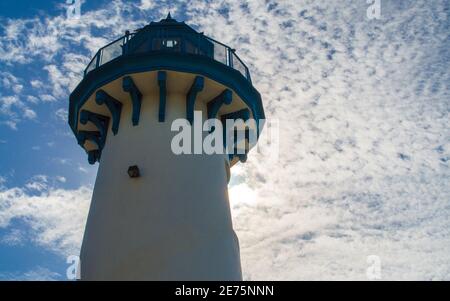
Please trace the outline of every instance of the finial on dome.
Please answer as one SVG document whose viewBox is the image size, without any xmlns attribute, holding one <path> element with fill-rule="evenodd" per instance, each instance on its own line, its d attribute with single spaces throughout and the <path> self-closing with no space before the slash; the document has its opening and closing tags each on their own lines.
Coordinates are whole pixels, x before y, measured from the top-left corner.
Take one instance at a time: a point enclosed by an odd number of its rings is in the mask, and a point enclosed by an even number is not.
<svg viewBox="0 0 450 301">
<path fill-rule="evenodd" d="M 177 22 L 176 20 L 172 18 L 170 11 L 169 12 L 166 18 L 161 20 L 160 22 L 169 23 L 173 23 Z"/>
</svg>

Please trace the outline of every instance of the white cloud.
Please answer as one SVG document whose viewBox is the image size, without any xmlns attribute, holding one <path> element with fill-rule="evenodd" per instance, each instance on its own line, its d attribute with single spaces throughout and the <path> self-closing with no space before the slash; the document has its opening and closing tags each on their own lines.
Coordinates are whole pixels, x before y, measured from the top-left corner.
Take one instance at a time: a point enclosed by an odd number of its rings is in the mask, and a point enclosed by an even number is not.
<svg viewBox="0 0 450 301">
<path fill-rule="evenodd" d="M 62 176 L 58 176 L 56 177 L 57 181 L 58 181 L 62 183 L 64 183 L 68 180 L 64 177 Z"/>
<path fill-rule="evenodd" d="M 23 85 L 17 84 L 18 85 L 14 85 L 12 88 L 13 92 L 17 94 L 20 94 L 21 93 L 23 89 Z"/>
<path fill-rule="evenodd" d="M 0 123 L 1 124 L 3 124 L 7 126 L 12 130 L 18 130 L 17 125 L 17 120 L 13 119 L 5 121 L 4 121 Z"/>
<path fill-rule="evenodd" d="M 3 88 L 20 91 L 17 93 L 21 93 L 20 92 L 23 87 L 24 86 L 20 84 L 20 80 L 15 75 L 8 72 L 0 72 L 1 83 Z"/>
<path fill-rule="evenodd" d="M 3 117 L 5 119 L 2 123 L 6 124 L 8 126 L 12 129 L 17 130 L 17 125 L 23 118 L 30 119 L 35 119 L 37 116 L 36 112 L 30 108 L 22 101 L 20 99 L 17 95 L 4 96 L 0 94 L 0 117 Z"/>
<path fill-rule="evenodd" d="M 0 112 L 4 114 L 12 114 L 11 108 L 14 106 L 20 106 L 20 102 L 18 97 L 16 96 L 6 96 L 0 98 Z"/>
<path fill-rule="evenodd" d="M 27 97 L 27 101 L 31 103 L 35 104 L 39 102 L 39 100 L 36 96 L 32 95 L 28 95 Z"/>
<path fill-rule="evenodd" d="M 9 246 L 14 246 L 23 245 L 24 241 L 24 232 L 18 229 L 12 229 L 11 231 L 2 237 L 0 238 L 0 242 Z"/>
<path fill-rule="evenodd" d="M 31 80 L 30 83 L 33 88 L 39 89 L 44 87 L 44 85 L 42 81 L 38 80 Z"/>
<path fill-rule="evenodd" d="M 66 90 L 68 87 L 70 79 L 63 75 L 60 69 L 55 65 L 49 65 L 44 67 L 44 68 L 48 73 L 50 80 L 53 85 L 53 90 L 52 92 L 54 97 L 58 98 L 59 97 L 67 96 L 67 94 Z M 41 95 L 41 99 L 43 99 L 42 97 Z"/>
<path fill-rule="evenodd" d="M 27 189 L 32 190 L 42 191 L 47 189 L 48 187 L 48 177 L 44 175 L 37 175 L 33 177 L 25 186 Z"/>
<path fill-rule="evenodd" d="M 70 164 L 71 160 L 67 158 L 55 158 L 54 160 L 59 163 L 59 164 L 64 165 Z"/>
<path fill-rule="evenodd" d="M 153 9 L 155 6 L 155 1 L 151 0 L 142 0 L 139 2 L 141 2 L 139 6 L 140 9 L 144 10 Z"/>
<path fill-rule="evenodd" d="M 78 168 L 79 171 L 83 173 L 86 173 L 86 175 L 89 171 L 85 168 L 83 166 L 79 165 Z"/>
<path fill-rule="evenodd" d="M 250 188 L 244 181 L 237 184 L 230 185 L 228 193 L 229 193 L 229 196 L 231 207 L 236 220 L 239 218 L 240 213 L 245 212 L 250 207 L 254 207 L 258 205 L 257 198 L 257 192 Z M 233 173 L 233 179 L 237 176 Z M 236 168 L 240 168 L 237 165 Z"/>
<path fill-rule="evenodd" d="M 1 188 L 0 193 L 0 228 L 10 229 L 12 227 L 11 222 L 15 219 L 21 219 L 29 228 L 29 232 L 28 236 L 32 237 L 32 241 L 37 244 L 54 251 L 63 256 L 70 254 L 78 254 L 80 246 L 89 204 L 92 191 L 84 186 L 73 190 L 67 190 L 53 187 L 48 185 L 48 179 L 44 176 L 37 176 L 23 188 L 18 187 L 10 188 Z"/>
<path fill-rule="evenodd" d="M 12 68 L 17 64 L 26 64 L 33 62 L 47 72 L 49 79 L 33 79 L 28 81 L 36 91 L 34 96 L 41 95 L 40 99 L 44 101 L 50 101 L 66 99 L 79 81 L 86 66 L 95 52 L 110 41 L 124 34 L 126 29 L 142 27 L 145 23 L 144 18 L 138 21 L 129 19 L 128 11 L 136 10 L 138 6 L 134 3 L 115 0 L 109 2 L 107 7 L 92 11 L 82 11 L 80 20 L 70 20 L 63 14 L 56 16 L 42 16 L 42 18 L 18 19 L 6 19 L 0 26 L 6 33 L 5 39 L 0 40 L 0 62 L 6 66 Z M 9 88 L 13 88 L 15 81 L 21 81 L 9 72 L 7 76 L 2 76 Z M 14 86 L 15 92 L 23 90 L 23 84 Z M 102 36 L 97 35 L 100 31 Z"/>
<path fill-rule="evenodd" d="M 57 118 L 63 121 L 63 122 L 67 122 L 68 118 L 68 113 L 67 109 L 61 108 L 59 109 L 55 112 Z"/>
<path fill-rule="evenodd" d="M 21 272 L 5 273 L 0 273 L 0 280 L 17 281 L 52 281 L 56 280 L 61 279 L 61 275 L 59 273 L 52 271 L 47 268 L 42 267 L 38 266 L 33 269 L 22 273 Z"/>
<path fill-rule="evenodd" d="M 428 3 L 419 1 L 403 6 L 385 3 L 383 21 L 372 22 L 365 18 L 366 4 L 347 1 L 314 3 L 306 1 L 255 2 L 232 2 L 194 3 L 187 8 L 190 19 L 198 23 L 202 31 L 234 47 L 250 68 L 255 87 L 261 92 L 267 117 L 280 119 L 280 157 L 277 163 L 267 161 L 252 152 L 238 177 L 244 178 L 231 186 L 230 193 L 236 231 L 240 239 L 243 270 L 246 278 L 256 280 L 285 279 L 366 279 L 366 256 L 375 254 L 381 257 L 383 279 L 447 279 L 450 274 L 450 253 L 449 210 L 446 204 L 450 198 L 448 159 L 449 155 L 448 104 L 448 60 L 444 61 L 439 50 L 444 46 L 446 31 L 442 25 L 445 21 L 443 2 Z M 250 198 L 257 202 L 245 202 Z"/>
<path fill-rule="evenodd" d="M 25 118 L 30 119 L 34 119 L 38 116 L 37 115 L 32 109 L 26 108 L 28 109 L 24 109 L 23 113 Z"/>
<path fill-rule="evenodd" d="M 40 95 L 39 96 L 40 100 L 44 102 L 52 102 L 56 101 L 56 99 L 53 95 L 47 94 L 42 94 Z M 56 88 L 58 92 L 56 93 L 62 93 L 60 89 L 62 88 L 60 86 Z"/>
</svg>

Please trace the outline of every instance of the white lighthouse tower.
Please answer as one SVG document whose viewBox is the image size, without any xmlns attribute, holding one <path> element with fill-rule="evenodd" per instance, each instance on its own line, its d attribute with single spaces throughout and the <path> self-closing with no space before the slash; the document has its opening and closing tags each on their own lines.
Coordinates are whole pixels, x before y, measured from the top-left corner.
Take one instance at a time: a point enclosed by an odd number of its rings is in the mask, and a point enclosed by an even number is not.
<svg viewBox="0 0 450 301">
<path fill-rule="evenodd" d="M 90 164 L 100 162 L 81 250 L 81 280 L 242 280 L 238 239 L 233 229 L 227 190 L 231 166 L 246 159 L 246 155 L 235 152 L 208 154 L 204 153 L 178 154 L 172 150 L 173 137 L 178 133 L 173 128 L 173 121 L 183 119 L 189 124 L 213 118 L 221 120 L 252 119 L 258 121 L 265 118 L 260 95 L 252 85 L 248 69 L 231 48 L 197 32 L 183 22 L 177 22 L 169 16 L 159 22 L 153 22 L 131 34 L 127 32 L 124 36 L 99 50 L 86 69 L 84 77 L 70 96 L 69 123 L 79 143 L 87 153 Z M 205 137 L 212 131 L 202 131 L 200 139 Z M 224 136 L 229 135 L 229 129 L 223 128 Z M 245 153 L 252 144 L 246 143 Z M 194 142 L 196 133 L 192 134 L 192 146 Z"/>
</svg>

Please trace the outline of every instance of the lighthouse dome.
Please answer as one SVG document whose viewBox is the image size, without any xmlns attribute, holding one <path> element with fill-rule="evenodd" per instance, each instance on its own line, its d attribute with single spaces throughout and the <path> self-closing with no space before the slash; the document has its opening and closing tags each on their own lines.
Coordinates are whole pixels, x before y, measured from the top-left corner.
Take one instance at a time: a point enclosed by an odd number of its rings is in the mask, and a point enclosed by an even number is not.
<svg viewBox="0 0 450 301">
<path fill-rule="evenodd" d="M 179 22 L 172 18 L 169 12 L 168 17 L 157 22 L 152 22 L 144 27 L 136 31 L 134 35 L 129 40 L 126 46 L 125 52 L 128 54 L 149 52 L 154 51 L 166 51 L 202 55 L 214 58 L 214 42 L 212 41 L 183 22 Z"/>
</svg>

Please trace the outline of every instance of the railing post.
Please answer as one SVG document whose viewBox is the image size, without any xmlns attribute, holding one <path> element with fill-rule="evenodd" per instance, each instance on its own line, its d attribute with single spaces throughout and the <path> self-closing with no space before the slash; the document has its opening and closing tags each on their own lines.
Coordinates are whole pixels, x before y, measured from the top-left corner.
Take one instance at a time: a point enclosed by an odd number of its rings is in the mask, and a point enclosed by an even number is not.
<svg viewBox="0 0 450 301">
<path fill-rule="evenodd" d="M 125 32 L 125 36 L 123 42 L 124 40 L 124 44 L 122 48 L 122 55 L 127 54 L 128 52 L 128 44 L 130 32 L 128 30 Z"/>
<path fill-rule="evenodd" d="M 99 50 L 96 55 L 96 68 L 98 68 L 100 64 L 100 60 L 101 52 L 103 50 Z"/>
<path fill-rule="evenodd" d="M 227 46 L 228 58 L 228 62 L 230 67 L 233 68 L 234 68 L 233 65 L 233 55 L 235 51 L 236 50 L 228 47 Z"/>
</svg>

